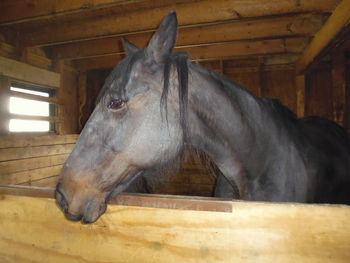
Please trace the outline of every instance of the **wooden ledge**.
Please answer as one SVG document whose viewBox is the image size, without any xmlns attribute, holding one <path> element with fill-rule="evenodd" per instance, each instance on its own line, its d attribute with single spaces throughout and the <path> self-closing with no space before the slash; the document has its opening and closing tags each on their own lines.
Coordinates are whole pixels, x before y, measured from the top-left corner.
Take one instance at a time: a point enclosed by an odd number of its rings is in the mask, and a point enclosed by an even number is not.
<svg viewBox="0 0 350 263">
<path fill-rule="evenodd" d="M 232 212 L 232 205 L 233 203 L 231 199 L 205 197 L 185 196 L 161 195 L 131 193 L 122 193 L 112 200 L 110 204 L 114 205 L 131 206 L 172 209 L 204 211 L 227 212 Z M 54 188 L 44 187 L 14 186 L 0 185 L 0 195 L 12 195 L 45 198 L 54 198 Z"/>
</svg>

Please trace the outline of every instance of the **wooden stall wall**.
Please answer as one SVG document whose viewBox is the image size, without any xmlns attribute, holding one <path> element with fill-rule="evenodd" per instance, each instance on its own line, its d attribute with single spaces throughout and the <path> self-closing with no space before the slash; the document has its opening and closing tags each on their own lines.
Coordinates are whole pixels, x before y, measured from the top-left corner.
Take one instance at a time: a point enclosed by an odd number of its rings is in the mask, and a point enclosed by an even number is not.
<svg viewBox="0 0 350 263">
<path fill-rule="evenodd" d="M 20 185 L 37 186 L 54 187 L 56 183 L 63 164 L 73 149 L 79 135 L 74 134 L 68 135 L 43 135 L 39 136 L 23 135 L 0 136 L 0 184 L 9 185 Z M 186 156 L 181 157 L 182 162 L 175 165 L 173 170 L 168 174 L 158 174 L 165 178 L 155 185 L 151 179 L 146 186 L 138 187 L 144 192 L 145 190 L 151 193 L 164 194 L 212 196 L 214 186 L 216 178 L 214 174 L 215 170 L 207 166 L 208 162 L 205 162 L 203 155 L 195 153 L 193 150 L 187 152 Z"/>
<path fill-rule="evenodd" d="M 109 205 L 105 214 L 96 222 L 88 225 L 69 221 L 65 218 L 63 213 L 59 210 L 51 192 L 43 198 L 13 195 L 10 191 L 0 188 L 0 254 L 1 262 L 10 263 L 30 262 L 34 263 L 89 262 L 101 263 L 112 262 L 164 262 L 168 263 L 183 262 L 203 263 L 208 262 L 235 262 L 239 263 L 252 262 L 256 263 L 269 262 L 293 263 L 297 262 L 320 263 L 348 263 L 350 258 L 350 226 L 348 222 L 350 211 L 348 206 L 276 203 L 220 201 L 216 199 L 163 197 L 145 196 L 142 203 L 138 202 L 140 196 L 120 196 Z M 203 207 L 202 203 L 212 203 L 211 207 L 225 207 L 225 210 L 209 211 Z"/>
<path fill-rule="evenodd" d="M 284 64 L 266 65 L 261 57 L 253 58 L 237 60 L 202 62 L 203 66 L 225 75 L 232 80 L 240 84 L 257 96 L 262 97 L 274 98 L 279 100 L 292 111 L 297 112 L 297 102 L 295 80 L 295 65 L 292 63 Z"/>
<path fill-rule="evenodd" d="M 0 184 L 13 185 L 21 184 L 22 185 L 54 187 L 63 164 L 74 147 L 78 135 L 44 135 L 40 136 L 16 135 L 10 136 L 0 136 Z"/>
<path fill-rule="evenodd" d="M 306 116 L 320 116 L 328 119 L 333 121 L 333 112 L 332 89 L 332 80 L 331 67 L 329 63 L 321 63 L 318 67 L 313 69 L 306 77 L 306 88 L 305 97 L 306 101 L 305 110 Z"/>
<path fill-rule="evenodd" d="M 70 66 L 60 63 L 59 70 L 61 78 L 60 81 L 60 86 L 57 97 L 60 103 L 58 110 L 58 116 L 60 116 L 60 123 L 58 124 L 57 131 L 58 134 L 71 134 L 79 132 L 79 116 L 78 93 L 78 82 L 79 74 L 75 69 Z"/>
</svg>

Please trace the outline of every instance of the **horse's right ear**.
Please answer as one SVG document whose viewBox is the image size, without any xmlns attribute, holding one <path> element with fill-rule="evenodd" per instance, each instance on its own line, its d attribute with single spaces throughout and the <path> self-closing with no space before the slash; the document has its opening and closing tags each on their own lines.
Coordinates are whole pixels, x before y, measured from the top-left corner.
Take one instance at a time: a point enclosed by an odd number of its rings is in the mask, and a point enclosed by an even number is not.
<svg viewBox="0 0 350 263">
<path fill-rule="evenodd" d="M 140 50 L 140 48 L 138 48 L 138 47 L 134 45 L 125 38 L 122 37 L 122 41 L 124 50 L 127 56 L 128 55 L 133 54 Z"/>
<path fill-rule="evenodd" d="M 165 57 L 169 56 L 173 49 L 175 45 L 177 37 L 177 25 L 178 27 L 177 17 L 175 11 L 170 11 L 166 17 L 162 21 L 158 29 L 152 37 L 145 51 L 148 56 L 152 59 L 157 62 L 162 62 Z"/>
</svg>

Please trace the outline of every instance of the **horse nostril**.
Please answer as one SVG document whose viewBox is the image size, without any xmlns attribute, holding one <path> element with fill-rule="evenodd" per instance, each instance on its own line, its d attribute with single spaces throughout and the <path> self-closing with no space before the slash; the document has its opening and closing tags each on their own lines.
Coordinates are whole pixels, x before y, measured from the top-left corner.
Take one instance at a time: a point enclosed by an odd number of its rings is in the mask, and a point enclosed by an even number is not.
<svg viewBox="0 0 350 263">
<path fill-rule="evenodd" d="M 65 213 L 68 211 L 68 205 L 66 200 L 60 189 L 60 185 L 58 184 L 56 188 L 55 195 L 56 200 L 58 204 Z"/>
<path fill-rule="evenodd" d="M 73 215 L 67 212 L 66 215 L 67 218 L 72 221 L 80 221 L 82 217 L 82 215 Z"/>
</svg>

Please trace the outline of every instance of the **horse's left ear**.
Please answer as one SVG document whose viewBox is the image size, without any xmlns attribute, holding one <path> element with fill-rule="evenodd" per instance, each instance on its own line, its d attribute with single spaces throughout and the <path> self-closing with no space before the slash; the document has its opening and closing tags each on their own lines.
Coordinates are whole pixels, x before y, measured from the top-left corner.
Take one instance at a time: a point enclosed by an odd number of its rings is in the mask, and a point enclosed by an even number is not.
<svg viewBox="0 0 350 263">
<path fill-rule="evenodd" d="M 133 54 L 140 50 L 140 48 L 139 48 L 126 39 L 127 38 L 122 37 L 122 41 L 124 49 L 124 50 L 127 56 L 128 55 Z"/>
<path fill-rule="evenodd" d="M 145 51 L 148 56 L 157 62 L 162 62 L 172 51 L 175 45 L 177 37 L 177 25 L 178 25 L 176 13 L 175 11 L 170 11 L 166 17 L 162 21 L 158 29 L 151 39 Z"/>
</svg>

